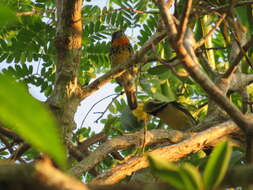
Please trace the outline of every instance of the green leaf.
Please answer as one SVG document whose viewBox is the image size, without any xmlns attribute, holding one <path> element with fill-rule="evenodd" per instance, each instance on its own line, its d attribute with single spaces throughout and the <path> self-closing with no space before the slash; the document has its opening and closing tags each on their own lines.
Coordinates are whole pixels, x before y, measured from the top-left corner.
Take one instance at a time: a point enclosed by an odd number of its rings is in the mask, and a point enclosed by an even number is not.
<svg viewBox="0 0 253 190">
<path fill-rule="evenodd" d="M 60 132 L 57 127 L 56 123 L 53 117 L 51 112 L 41 103 L 35 99 L 29 94 L 24 86 L 16 82 L 8 76 L 4 75 L 0 75 L 0 100 L 1 98 L 0 107 L 0 121 L 7 127 L 13 130 L 19 134 L 23 139 L 36 148 L 52 157 L 60 166 L 64 167 L 66 164 L 65 150 L 62 143 L 60 139 Z"/>
<path fill-rule="evenodd" d="M 15 14 L 11 9 L 4 5 L 5 4 L 0 3 L 0 28 L 10 25 L 16 22 L 17 22 L 17 18 Z"/>
<path fill-rule="evenodd" d="M 204 189 L 204 185 L 202 177 L 199 172 L 197 168 L 192 165 L 188 163 L 185 163 L 182 167 L 180 173 L 185 186 L 187 190 L 202 190 Z"/>
<path fill-rule="evenodd" d="M 148 158 L 152 171 L 155 175 L 161 178 L 162 180 L 167 182 L 174 187 L 181 190 L 185 190 L 185 187 L 183 183 L 182 184 L 182 179 L 180 173 L 180 167 L 179 167 L 175 164 L 167 162 L 157 157 L 154 157 L 149 155 Z"/>
<path fill-rule="evenodd" d="M 171 88 L 170 83 L 169 84 L 168 80 L 164 80 L 166 81 L 161 81 L 161 90 L 162 94 L 166 96 L 169 100 L 174 100 L 176 99 L 175 94 Z"/>
<path fill-rule="evenodd" d="M 248 28 L 249 31 L 252 35 L 253 31 L 253 23 L 252 8 L 251 6 L 243 6 L 236 8 L 237 15 L 240 21 L 244 26 Z"/>
<path fill-rule="evenodd" d="M 139 130 L 144 127 L 143 124 L 144 123 L 139 122 L 137 118 L 134 116 L 132 112 L 128 106 L 125 106 L 121 114 L 120 119 L 121 124 L 122 128 L 123 129 L 129 131 L 134 131 Z"/>
<path fill-rule="evenodd" d="M 172 97 L 168 97 L 159 92 L 156 92 L 154 93 L 153 94 L 154 99 L 161 100 L 159 101 L 164 101 L 168 102 L 173 101 L 176 99 L 171 96 Z"/>
<path fill-rule="evenodd" d="M 168 67 L 164 65 L 160 65 L 156 66 L 152 68 L 148 69 L 148 73 L 152 75 L 159 75 L 168 71 Z"/>
<path fill-rule="evenodd" d="M 206 189 L 209 190 L 213 189 L 219 185 L 223 178 L 228 168 L 229 163 L 232 150 L 233 149 L 229 146 L 227 141 L 223 142 L 221 142 L 212 152 L 205 168 L 204 173 L 204 181 Z"/>
</svg>

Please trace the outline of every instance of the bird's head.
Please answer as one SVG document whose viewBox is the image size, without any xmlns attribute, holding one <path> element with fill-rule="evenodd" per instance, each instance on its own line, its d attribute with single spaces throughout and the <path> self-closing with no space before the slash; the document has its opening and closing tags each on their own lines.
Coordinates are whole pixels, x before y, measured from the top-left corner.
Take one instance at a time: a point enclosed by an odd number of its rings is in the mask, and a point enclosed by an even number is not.
<svg viewBox="0 0 253 190">
<path fill-rule="evenodd" d="M 129 40 L 127 36 L 125 35 L 124 30 L 119 30 L 115 32 L 112 34 L 112 41 L 111 41 L 113 46 L 120 46 L 125 44 L 129 44 Z"/>
<path fill-rule="evenodd" d="M 143 109 L 144 111 L 144 112 L 154 115 L 156 115 L 154 114 L 166 105 L 168 103 L 157 100 L 150 100 L 146 102 Z"/>
</svg>

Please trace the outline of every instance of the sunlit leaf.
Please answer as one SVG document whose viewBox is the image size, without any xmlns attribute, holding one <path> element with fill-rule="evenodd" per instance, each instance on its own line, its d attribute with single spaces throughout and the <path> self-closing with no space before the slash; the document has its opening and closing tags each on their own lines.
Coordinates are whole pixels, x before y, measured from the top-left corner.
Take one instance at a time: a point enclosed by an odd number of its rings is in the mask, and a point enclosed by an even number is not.
<svg viewBox="0 0 253 190">
<path fill-rule="evenodd" d="M 204 188 L 203 180 L 201 175 L 196 167 L 190 164 L 186 163 L 182 165 L 180 175 L 181 173 L 181 176 L 186 188 L 186 190 L 203 190 Z"/>
<path fill-rule="evenodd" d="M 0 119 L 4 126 L 9 128 L 17 132 L 23 139 L 36 148 L 52 157 L 60 166 L 64 166 L 66 163 L 65 151 L 62 143 L 60 139 L 60 132 L 53 117 L 51 112 L 41 103 L 32 97 L 23 86 L 5 75 L 0 75 L 0 100 L 1 98 L 0 107 Z"/>
<path fill-rule="evenodd" d="M 16 22 L 17 22 L 17 18 L 14 12 L 8 7 L 1 3 L 0 4 L 0 28 L 11 25 L 12 24 Z"/>
<path fill-rule="evenodd" d="M 170 163 L 157 157 L 149 156 L 148 157 L 151 168 L 154 174 L 159 177 L 164 181 L 168 183 L 176 188 L 182 190 L 186 188 L 182 182 L 182 179 L 180 173 L 180 167 L 179 167 L 175 164 Z"/>
<path fill-rule="evenodd" d="M 208 161 L 204 171 L 204 180 L 205 186 L 207 190 L 210 190 L 218 186 L 223 178 L 228 168 L 229 163 L 232 150 L 232 149 L 228 144 L 228 142 L 222 142 L 213 150 Z"/>
</svg>

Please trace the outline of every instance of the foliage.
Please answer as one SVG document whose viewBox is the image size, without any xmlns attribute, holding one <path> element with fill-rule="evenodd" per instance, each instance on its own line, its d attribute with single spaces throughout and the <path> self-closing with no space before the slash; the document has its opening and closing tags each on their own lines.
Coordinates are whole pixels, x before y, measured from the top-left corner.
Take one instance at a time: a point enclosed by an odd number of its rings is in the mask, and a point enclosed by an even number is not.
<svg viewBox="0 0 253 190">
<path fill-rule="evenodd" d="M 26 88 L 9 77 L 2 75 L 0 78 L 0 85 L 1 89 L 0 96 L 1 100 L 0 107 L 0 119 L 5 125 L 7 127 L 15 131 L 25 140 L 30 144 L 37 148 L 38 150 L 43 152 L 54 158 L 57 163 L 62 167 L 66 166 L 65 151 L 62 144 L 56 122 L 49 111 L 43 105 L 28 94 Z M 36 114 L 34 114 L 34 110 L 36 110 Z"/>
<path fill-rule="evenodd" d="M 56 52 L 55 48 L 56 20 L 56 9 L 54 1 L 48 0 L 2 0 L 0 6 L 0 66 L 2 74 L 9 75 L 26 85 L 26 89 L 11 81 L 12 85 L 8 85 L 9 79 L 1 78 L 0 82 L 2 103 L 0 104 L 1 120 L 10 127 L 15 127 L 16 123 L 20 125 L 15 130 L 38 150 L 43 151 L 52 156 L 60 163 L 65 162 L 62 156 L 64 152 L 60 144 L 53 121 L 43 106 L 28 95 L 28 85 L 37 86 L 46 97 L 51 96 L 56 70 L 55 66 Z M 160 17 L 157 6 L 150 0 L 108 0 L 104 7 L 95 4 L 95 1 L 85 2 L 82 11 L 83 26 L 82 53 L 78 80 L 81 85 L 86 85 L 99 75 L 106 73 L 110 70 L 109 50 L 111 34 L 118 29 L 125 29 L 135 51 L 140 49 L 153 33 L 157 31 Z M 204 120 L 207 113 L 208 96 L 191 77 L 179 75 L 186 72 L 180 63 L 175 66 L 173 71 L 156 60 L 141 65 L 136 81 L 138 85 L 138 102 L 144 102 L 152 98 L 164 101 L 176 100 L 183 104 L 194 116 L 199 121 Z M 229 61 L 233 53 L 232 45 L 235 40 L 235 34 L 239 28 L 245 31 L 243 37 L 248 40 L 253 31 L 252 6 L 240 6 L 233 9 L 229 16 L 210 38 L 208 43 L 201 46 L 198 51 L 203 53 L 212 64 L 212 69 L 217 73 L 224 73 L 229 66 Z M 166 178 L 175 179 L 174 186 L 182 190 L 184 184 L 177 180 L 181 178 L 190 189 L 200 189 L 204 187 L 211 189 L 219 184 L 226 170 L 229 157 L 229 148 L 224 144 L 216 149 L 210 158 L 202 176 L 194 166 L 184 163 L 182 167 L 165 163 L 165 174 Z M 99 121 L 110 138 L 138 130 L 143 127 L 143 123 L 139 123 L 133 116 L 128 108 L 123 94 L 108 106 L 108 114 Z M 211 6 L 210 10 L 225 5 L 229 1 L 194 1 L 193 11 L 199 10 L 199 14 L 191 17 L 189 25 L 193 32 L 196 40 L 200 40 L 217 22 L 220 17 L 220 13 L 216 15 L 212 14 L 205 19 L 202 18 L 209 13 L 206 9 Z M 176 56 L 167 39 L 157 45 L 153 51 L 149 51 L 147 56 L 158 57 L 173 64 Z M 93 129 L 84 123 L 84 127 L 73 131 L 72 142 L 76 144 L 94 135 Z M 157 118 L 153 117 L 148 124 L 148 129 L 162 128 L 166 129 L 169 127 L 160 122 Z M 114 162 L 113 157 L 108 157 L 104 162 L 97 166 L 99 172 L 111 168 Z M 230 92 L 229 96 L 232 102 L 240 108 L 242 107 L 242 98 L 240 94 Z M 186 157 L 187 162 L 194 163 L 195 167 L 200 166 L 207 158 L 199 158 L 195 155 Z M 247 75 L 253 72 L 245 57 L 241 62 L 241 71 Z M 220 168 L 220 175 L 214 176 L 213 173 L 217 173 L 214 166 L 222 154 L 224 154 L 224 164 Z M 178 0 L 174 11 L 176 17 L 182 15 L 184 0 Z M 234 165 L 240 164 L 243 159 L 242 151 L 234 150 L 231 156 L 235 155 Z M 33 148 L 22 155 L 28 161 L 32 161 L 37 153 Z M 5 150 L 0 153 L 0 159 L 5 159 L 11 154 Z M 252 62 L 253 56 L 252 46 L 246 54 L 247 58 Z M 127 156 L 135 150 L 129 149 L 120 151 L 123 156 Z M 252 87 L 249 87 L 249 100 L 252 101 L 253 95 Z M 114 92 L 119 93 L 123 91 L 121 87 L 117 86 Z M 27 15 L 15 14 L 35 11 L 33 14 Z M 200 62 L 205 73 L 209 75 L 205 68 L 205 63 Z M 204 2 L 206 6 L 199 6 L 197 2 Z M 94 149 L 100 144 L 94 144 L 90 149 Z M 3 97 L 9 101 L 4 105 Z M 4 144 L 0 142 L 0 148 L 4 148 Z M 214 48 L 212 57 L 210 48 Z M 8 143 L 12 143 L 12 139 L 8 139 Z M 3 115 L 8 118 L 3 120 Z M 197 181 L 201 178 L 201 184 Z"/>
<path fill-rule="evenodd" d="M 197 167 L 192 165 L 188 163 L 184 163 L 180 166 L 172 163 L 167 162 L 161 159 L 155 157 L 149 156 L 149 160 L 154 173 L 163 180 L 167 182 L 171 185 L 180 190 L 211 190 L 216 188 L 221 182 L 228 168 L 231 155 L 232 148 L 228 144 L 227 142 L 222 142 L 214 149 L 209 158 L 203 173 L 203 175 L 198 171 Z"/>
</svg>

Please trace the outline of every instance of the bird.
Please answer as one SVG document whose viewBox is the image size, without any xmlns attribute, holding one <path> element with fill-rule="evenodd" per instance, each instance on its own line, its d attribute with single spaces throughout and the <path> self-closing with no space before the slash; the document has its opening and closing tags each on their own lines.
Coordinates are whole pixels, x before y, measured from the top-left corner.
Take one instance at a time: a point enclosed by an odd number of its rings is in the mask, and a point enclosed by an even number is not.
<svg viewBox="0 0 253 190">
<path fill-rule="evenodd" d="M 111 45 L 110 51 L 109 55 L 111 60 L 111 68 L 113 68 L 117 66 L 118 65 L 126 63 L 131 57 L 133 54 L 133 50 L 129 40 L 127 36 L 125 35 L 124 30 L 118 30 L 112 34 Z M 137 101 L 136 88 L 135 80 L 137 73 L 137 68 L 133 66 L 133 67 L 128 68 L 122 75 L 116 78 L 117 83 L 119 83 L 124 89 L 127 99 L 128 105 L 132 111 L 133 110 L 136 109 L 138 105 Z"/>
<path fill-rule="evenodd" d="M 185 131 L 197 124 L 197 122 L 190 112 L 179 103 L 175 101 L 167 102 L 165 102 L 157 100 L 150 100 L 146 102 L 144 106 L 143 111 L 151 115 L 158 117 L 162 121 L 168 125 L 173 129 L 184 131 Z"/>
</svg>

